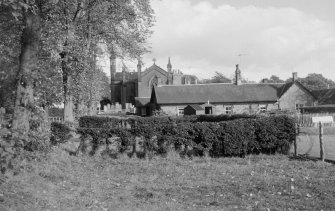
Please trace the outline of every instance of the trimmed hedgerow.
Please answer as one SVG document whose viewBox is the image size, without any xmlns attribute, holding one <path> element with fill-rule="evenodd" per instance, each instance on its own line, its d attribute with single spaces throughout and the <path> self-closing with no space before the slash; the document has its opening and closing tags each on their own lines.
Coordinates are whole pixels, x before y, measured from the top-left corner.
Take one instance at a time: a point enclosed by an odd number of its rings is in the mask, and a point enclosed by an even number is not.
<svg viewBox="0 0 335 211">
<path fill-rule="evenodd" d="M 197 117 L 195 121 L 200 122 L 217 122 L 228 121 L 240 119 L 256 119 L 262 117 L 258 115 L 239 114 L 233 114 L 231 115 L 200 115 L 195 117 Z"/>
<path fill-rule="evenodd" d="M 107 117 L 89 116 L 84 116 L 79 119 L 79 127 L 84 128 L 108 128 L 119 127 L 122 122 L 123 119 L 113 118 Z"/>
<path fill-rule="evenodd" d="M 223 115 L 215 118 L 207 118 L 208 122 L 195 121 L 194 116 L 187 120 L 179 118 L 161 117 L 122 119 L 103 117 L 85 117 L 80 120 L 80 126 L 87 126 L 77 129 L 84 136 L 91 136 L 94 143 L 100 143 L 99 140 L 114 136 L 121 137 L 122 148 L 126 149 L 129 146 L 134 144 L 135 137 L 142 137 L 144 145 L 145 151 L 153 151 L 158 154 L 165 154 L 171 146 L 180 149 L 187 147 L 192 149 L 194 155 L 204 156 L 208 153 L 212 156 L 216 157 L 225 156 L 244 156 L 248 154 L 266 153 L 271 154 L 278 152 L 281 153 L 287 153 L 295 135 L 294 124 L 294 120 L 286 116 L 279 116 L 261 117 L 242 115 L 229 116 Z"/>
</svg>

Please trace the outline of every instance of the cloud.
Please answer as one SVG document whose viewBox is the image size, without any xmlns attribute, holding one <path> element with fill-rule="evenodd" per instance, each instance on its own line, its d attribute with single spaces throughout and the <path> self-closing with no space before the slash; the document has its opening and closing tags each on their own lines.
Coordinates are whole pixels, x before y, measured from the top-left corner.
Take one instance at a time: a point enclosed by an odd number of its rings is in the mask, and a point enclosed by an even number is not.
<svg viewBox="0 0 335 211">
<path fill-rule="evenodd" d="M 152 64 L 151 59 L 156 56 L 158 64 L 166 65 L 167 57 L 170 56 L 175 68 L 182 69 L 184 73 L 192 73 L 201 78 L 211 78 L 216 70 L 228 76 L 233 75 L 235 63 L 240 63 L 244 77 L 257 81 L 264 77 L 269 77 L 274 74 L 286 79 L 290 76 L 292 71 L 297 71 L 302 76 L 310 72 L 317 72 L 335 80 L 335 75 L 327 71 L 335 68 L 335 30 L 334 23 L 321 20 L 294 8 L 257 7 L 253 6 L 235 7 L 226 4 L 215 6 L 205 1 L 193 5 L 190 0 L 164 0 L 152 2 L 156 13 L 157 22 L 151 40 L 153 52 L 145 57 L 147 65 Z M 245 54 L 239 58 L 237 54 Z"/>
</svg>

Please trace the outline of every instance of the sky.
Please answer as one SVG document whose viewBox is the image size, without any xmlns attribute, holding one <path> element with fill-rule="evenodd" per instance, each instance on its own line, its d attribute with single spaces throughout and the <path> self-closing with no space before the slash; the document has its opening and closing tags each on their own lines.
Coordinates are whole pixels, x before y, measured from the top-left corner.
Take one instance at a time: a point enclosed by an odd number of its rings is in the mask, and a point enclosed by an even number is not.
<svg viewBox="0 0 335 211">
<path fill-rule="evenodd" d="M 156 22 L 153 28 L 154 32 L 148 41 L 152 52 L 143 56 L 144 68 L 151 66 L 155 57 L 157 65 L 165 69 L 169 57 L 171 58 L 172 68 L 181 70 L 185 74 L 196 75 L 199 79 L 212 78 L 217 71 L 228 77 L 232 79 L 235 69 L 235 65 L 239 64 L 242 73 L 242 77 L 248 80 L 258 82 L 263 78 L 268 78 L 272 75 L 276 75 L 285 80 L 291 77 L 293 72 L 297 72 L 299 77 L 305 77 L 310 73 L 320 73 L 324 76 L 335 81 L 335 12 L 335 0 L 330 0 L 152 0 L 152 6 L 155 12 Z M 136 69 L 136 62 L 128 63 L 129 69 Z"/>
</svg>

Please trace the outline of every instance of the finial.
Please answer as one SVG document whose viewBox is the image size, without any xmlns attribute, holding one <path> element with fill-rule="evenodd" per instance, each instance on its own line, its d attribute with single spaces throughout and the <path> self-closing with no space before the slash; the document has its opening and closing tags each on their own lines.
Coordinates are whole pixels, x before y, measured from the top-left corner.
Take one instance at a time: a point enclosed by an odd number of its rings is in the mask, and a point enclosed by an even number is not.
<svg viewBox="0 0 335 211">
<path fill-rule="evenodd" d="M 155 65 L 156 59 L 157 58 L 153 58 L 153 61 Z"/>
</svg>

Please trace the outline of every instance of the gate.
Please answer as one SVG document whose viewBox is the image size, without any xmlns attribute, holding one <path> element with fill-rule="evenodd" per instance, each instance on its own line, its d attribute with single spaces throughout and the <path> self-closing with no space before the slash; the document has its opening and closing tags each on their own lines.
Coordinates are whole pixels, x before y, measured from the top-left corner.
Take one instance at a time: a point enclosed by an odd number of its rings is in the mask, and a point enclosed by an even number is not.
<svg viewBox="0 0 335 211">
<path fill-rule="evenodd" d="M 316 158 L 321 158 L 322 160 L 327 159 L 325 160 L 335 161 L 335 135 L 334 116 L 325 116 L 321 117 L 314 117 L 309 119 L 305 118 L 305 124 L 299 125 L 299 120 L 297 125 L 296 148 L 296 153 L 299 155 L 305 155 Z"/>
</svg>

